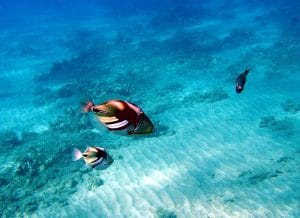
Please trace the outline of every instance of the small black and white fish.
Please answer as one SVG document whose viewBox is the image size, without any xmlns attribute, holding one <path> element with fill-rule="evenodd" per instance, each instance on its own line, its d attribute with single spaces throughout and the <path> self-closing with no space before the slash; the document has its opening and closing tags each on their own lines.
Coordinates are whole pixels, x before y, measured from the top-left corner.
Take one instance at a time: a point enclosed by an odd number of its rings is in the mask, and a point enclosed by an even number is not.
<svg viewBox="0 0 300 218">
<path fill-rule="evenodd" d="M 250 70 L 250 68 L 246 68 L 244 72 L 237 77 L 236 82 L 236 91 L 237 93 L 241 93 L 243 90 L 246 82 L 246 78 Z"/>
<path fill-rule="evenodd" d="M 76 161 L 82 158 L 86 163 L 88 165 L 92 167 L 93 168 L 98 167 L 102 169 L 107 167 L 113 163 L 113 160 L 104 148 L 92 146 L 89 146 L 83 153 L 78 149 L 75 148 L 73 152 L 73 160 Z"/>
</svg>

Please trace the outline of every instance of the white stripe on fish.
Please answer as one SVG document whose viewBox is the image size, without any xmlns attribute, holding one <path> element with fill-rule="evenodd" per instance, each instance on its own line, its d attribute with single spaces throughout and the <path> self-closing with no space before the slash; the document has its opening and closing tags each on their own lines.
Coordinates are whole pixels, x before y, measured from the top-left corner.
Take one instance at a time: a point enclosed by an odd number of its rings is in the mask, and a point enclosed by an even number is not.
<svg viewBox="0 0 300 218">
<path fill-rule="evenodd" d="M 120 119 L 118 119 L 114 116 L 112 117 L 98 117 L 99 120 L 104 123 L 113 122 L 115 122 L 119 120 Z"/>
<path fill-rule="evenodd" d="M 103 160 L 103 157 L 100 158 L 94 162 L 90 164 L 92 164 L 92 166 L 96 166 L 100 164 Z"/>
<path fill-rule="evenodd" d="M 117 129 L 125 126 L 129 123 L 127 122 L 129 121 L 125 120 L 117 123 L 110 124 L 106 124 L 106 127 L 112 129 Z"/>
</svg>

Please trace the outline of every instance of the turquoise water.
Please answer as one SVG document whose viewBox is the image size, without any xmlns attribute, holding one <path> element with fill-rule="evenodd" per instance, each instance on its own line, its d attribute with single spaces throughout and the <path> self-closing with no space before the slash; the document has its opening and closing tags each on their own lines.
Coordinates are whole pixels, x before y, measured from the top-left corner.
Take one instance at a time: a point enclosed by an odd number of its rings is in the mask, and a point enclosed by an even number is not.
<svg viewBox="0 0 300 218">
<path fill-rule="evenodd" d="M 300 4 L 295 1 L 231 1 L 231 3 L 219 1 L 149 1 L 143 3 L 136 1 L 77 1 L 42 1 L 0 1 L 0 144 L 0 200 L 0 217 L 299 217 L 300 191 L 300 91 L 300 40 Z M 142 136 L 123 136 L 112 133 L 96 122 L 94 115 L 82 113 L 80 102 L 88 97 L 97 104 L 112 99 L 122 99 L 139 105 L 154 123 L 156 130 L 155 134 Z M 95 170 L 85 165 L 83 161 L 72 162 L 72 151 L 74 147 L 82 150 L 91 145 L 104 147 L 115 160 L 107 170 Z M 240 95 L 235 92 L 235 79 L 247 66 L 251 68 L 244 90 Z"/>
</svg>

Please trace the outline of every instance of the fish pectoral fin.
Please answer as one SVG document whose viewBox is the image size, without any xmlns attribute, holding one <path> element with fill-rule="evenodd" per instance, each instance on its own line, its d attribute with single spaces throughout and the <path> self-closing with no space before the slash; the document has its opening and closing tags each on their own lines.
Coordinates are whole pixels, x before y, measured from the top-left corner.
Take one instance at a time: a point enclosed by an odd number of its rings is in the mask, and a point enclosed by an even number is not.
<svg viewBox="0 0 300 218">
<path fill-rule="evenodd" d="M 133 130 L 129 130 L 127 131 L 128 135 L 129 135 L 133 134 L 135 129 Z"/>
</svg>

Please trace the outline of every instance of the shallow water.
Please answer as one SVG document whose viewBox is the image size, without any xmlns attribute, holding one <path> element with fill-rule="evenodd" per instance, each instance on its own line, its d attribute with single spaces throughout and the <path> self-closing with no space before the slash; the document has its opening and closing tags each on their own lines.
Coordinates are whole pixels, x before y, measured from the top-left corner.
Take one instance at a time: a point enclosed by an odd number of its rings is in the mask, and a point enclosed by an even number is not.
<svg viewBox="0 0 300 218">
<path fill-rule="evenodd" d="M 300 185 L 300 137 L 300 97 L 299 90 L 300 20 L 299 16 L 300 4 L 295 1 L 233 1 L 229 4 L 221 1 L 149 1 L 142 3 L 135 1 L 72 1 L 32 1 L 20 1 L 0 2 L 0 99 L 0 165 L 0 209 L 1 217 L 197 217 L 299 217 Z M 80 102 L 88 97 L 98 104 L 110 99 L 123 99 L 139 105 L 155 124 L 156 133 L 146 136 L 123 136 L 111 133 L 96 122 L 92 114 L 81 113 Z M 72 149 L 76 147 L 83 150 L 90 145 L 105 147 L 115 162 L 105 170 L 93 170 L 85 165 L 83 161 L 72 162 Z M 235 93 L 235 79 L 247 67 L 251 68 L 244 91 L 240 94 Z"/>
</svg>

